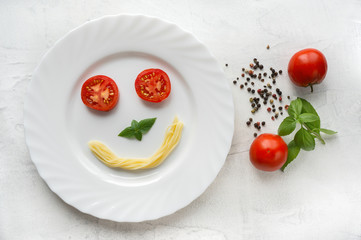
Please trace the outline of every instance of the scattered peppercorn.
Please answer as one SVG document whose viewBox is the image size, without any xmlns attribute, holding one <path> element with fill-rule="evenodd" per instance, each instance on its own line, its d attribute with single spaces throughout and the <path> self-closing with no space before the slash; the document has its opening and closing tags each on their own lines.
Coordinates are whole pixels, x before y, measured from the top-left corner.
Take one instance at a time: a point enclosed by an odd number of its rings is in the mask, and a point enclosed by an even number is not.
<svg viewBox="0 0 361 240">
<path fill-rule="evenodd" d="M 290 99 L 290 96 L 287 96 L 288 99 Z"/>
<path fill-rule="evenodd" d="M 254 133 L 254 137 L 257 137 L 257 133 Z"/>
<path fill-rule="evenodd" d="M 240 75 L 231 81 L 236 85 L 241 77 L 246 79 L 245 83 L 240 84 L 240 89 L 246 88 L 249 93 L 253 94 L 257 93 L 257 96 L 254 95 L 249 99 L 251 107 L 251 113 L 254 114 L 261 109 L 262 102 L 264 106 L 264 108 L 268 113 L 273 112 L 270 119 L 274 120 L 279 117 L 279 114 L 283 115 L 283 108 L 286 109 L 286 107 L 280 106 L 276 107 L 274 103 L 278 100 L 281 102 L 282 100 L 282 92 L 279 88 L 275 88 L 277 83 L 276 77 L 282 74 L 282 70 L 276 70 L 272 67 L 269 68 L 271 72 L 268 72 L 264 66 L 259 62 L 257 58 L 253 58 L 249 65 L 248 69 L 243 67 Z M 266 121 L 252 123 L 257 130 L 261 130 L 262 126 L 266 126 Z M 247 126 L 250 126 L 254 119 L 250 118 L 245 122 Z M 258 87 L 257 79 L 265 85 Z M 275 91 L 273 94 L 272 87 L 274 87 Z M 267 75 L 270 81 L 264 81 L 267 80 Z M 258 133 L 254 133 L 255 138 Z M 268 44 L 267 49 L 270 48 Z M 290 99 L 289 95 L 287 99 Z M 256 70 L 258 71 L 256 74 Z"/>
<path fill-rule="evenodd" d="M 226 62 L 225 66 L 228 67 L 228 64 Z"/>
<path fill-rule="evenodd" d="M 268 49 L 266 50 L 270 49 L 270 47 L 268 44 L 266 48 Z"/>
</svg>

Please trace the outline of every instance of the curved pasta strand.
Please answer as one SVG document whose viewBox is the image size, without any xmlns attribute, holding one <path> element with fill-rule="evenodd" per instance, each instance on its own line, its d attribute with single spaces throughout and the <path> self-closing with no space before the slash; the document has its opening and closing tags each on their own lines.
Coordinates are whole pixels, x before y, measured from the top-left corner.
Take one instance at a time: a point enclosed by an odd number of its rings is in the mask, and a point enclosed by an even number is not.
<svg viewBox="0 0 361 240">
<path fill-rule="evenodd" d="M 181 137 L 183 126 L 183 122 L 179 121 L 178 117 L 176 116 L 173 121 L 171 125 L 166 129 L 165 135 L 162 144 L 158 149 L 151 157 L 147 158 L 125 158 L 119 157 L 106 146 L 106 145 L 99 141 L 93 140 L 88 143 L 90 149 L 97 158 L 105 164 L 110 167 L 117 168 L 121 168 L 129 170 L 133 170 L 142 169 L 152 168 L 156 167 L 162 163 L 165 159 L 173 150 L 177 145 Z"/>
</svg>

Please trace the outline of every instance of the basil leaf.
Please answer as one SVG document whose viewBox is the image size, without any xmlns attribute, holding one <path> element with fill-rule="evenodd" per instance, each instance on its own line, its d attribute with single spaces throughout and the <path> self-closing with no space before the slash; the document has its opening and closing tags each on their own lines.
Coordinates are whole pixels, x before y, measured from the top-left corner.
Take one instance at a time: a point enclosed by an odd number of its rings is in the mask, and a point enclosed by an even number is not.
<svg viewBox="0 0 361 240">
<path fill-rule="evenodd" d="M 289 135 L 291 133 L 295 130 L 296 126 L 296 120 L 293 118 L 289 116 L 290 117 L 287 117 L 283 120 L 278 129 L 278 135 L 283 136 Z"/>
<path fill-rule="evenodd" d="M 320 131 L 326 134 L 331 135 L 338 133 L 332 130 L 321 128 L 320 127 Z"/>
<path fill-rule="evenodd" d="M 138 130 L 139 128 L 139 124 L 136 120 L 132 120 L 131 125 L 131 126 L 134 130 Z"/>
<path fill-rule="evenodd" d="M 135 131 L 134 134 L 135 138 L 140 141 L 142 140 L 142 135 L 141 131 Z"/>
<path fill-rule="evenodd" d="M 294 138 L 295 143 L 301 148 L 307 151 L 309 151 L 314 150 L 315 146 L 315 141 L 313 137 L 307 130 L 302 127 L 301 128 L 295 135 Z"/>
<path fill-rule="evenodd" d="M 121 132 L 117 135 L 119 136 L 127 138 L 131 138 L 134 137 L 134 133 L 135 133 L 134 129 L 132 127 L 128 127 L 126 128 Z"/>
<path fill-rule="evenodd" d="M 319 120 L 319 116 L 312 113 L 303 113 L 299 115 L 298 120 L 304 123 L 314 122 L 315 121 Z"/>
<path fill-rule="evenodd" d="M 139 123 L 139 128 L 142 133 L 144 133 L 148 132 L 155 122 L 156 120 L 156 118 L 150 118 L 142 120 Z"/>
<path fill-rule="evenodd" d="M 288 165 L 290 163 L 297 157 L 300 151 L 300 147 L 298 146 L 297 145 L 293 139 L 288 145 L 288 153 L 287 160 L 283 166 L 281 168 L 282 172 Z"/>
<path fill-rule="evenodd" d="M 135 120 L 132 120 L 131 125 L 130 127 L 125 128 L 122 132 L 117 135 L 119 136 L 128 138 L 132 138 L 134 137 L 141 142 L 143 133 L 144 133 L 148 132 L 153 125 L 156 119 L 157 118 L 150 118 L 148 119 L 144 119 L 139 122 Z"/>
<path fill-rule="evenodd" d="M 290 103 L 290 105 L 288 109 L 288 113 L 291 117 L 296 118 L 301 114 L 302 108 L 302 103 L 301 99 L 298 98 L 294 100 Z"/>
<path fill-rule="evenodd" d="M 299 98 L 302 102 L 302 112 L 300 113 L 311 113 L 316 115 L 319 116 L 313 106 L 307 101 L 305 99 Z M 312 129 L 320 128 L 321 122 L 320 124 L 320 119 L 313 122 L 308 122 L 304 124 L 311 129 Z M 317 129 L 316 132 L 318 133 L 321 132 Z"/>
</svg>

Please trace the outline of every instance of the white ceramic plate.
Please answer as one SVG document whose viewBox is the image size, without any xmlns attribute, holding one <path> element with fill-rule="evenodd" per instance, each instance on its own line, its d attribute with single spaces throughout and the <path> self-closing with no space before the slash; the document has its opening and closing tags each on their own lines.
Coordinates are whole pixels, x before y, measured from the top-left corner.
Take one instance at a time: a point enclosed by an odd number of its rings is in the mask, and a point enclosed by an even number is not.
<svg viewBox="0 0 361 240">
<path fill-rule="evenodd" d="M 53 191 L 60 196 L 63 200 L 81 211 L 97 217 L 117 221 L 133 222 L 154 219 L 170 214 L 184 207 L 203 193 L 215 178 L 224 163 L 231 144 L 234 125 L 234 113 L 231 93 L 222 71 L 208 50 L 193 36 L 173 24 L 156 18 L 143 16 L 120 15 L 104 17 L 87 23 L 73 30 L 57 43 L 44 57 L 35 72 L 29 88 L 25 106 L 25 119 L 26 139 L 32 159 L 42 177 Z M 109 168 L 94 157 L 88 148 L 87 142 L 94 139 L 102 141 L 115 151 L 119 156 L 144 157 L 150 156 L 161 144 L 166 128 L 172 121 L 176 113 L 185 125 L 180 143 L 167 159 L 157 168 L 133 172 Z M 80 96 L 81 85 L 87 78 L 100 74 L 107 75 L 115 80 L 119 89 L 120 97 L 117 105 L 111 112 L 100 112 L 89 109 L 82 102 Z M 139 72 L 148 68 L 159 68 L 167 72 L 171 80 L 172 92 L 166 100 L 158 104 L 145 102 L 138 97 L 134 89 L 134 81 Z M 116 136 L 122 129 L 128 126 L 133 119 L 139 120 L 157 116 L 156 123 L 140 142 Z"/>
</svg>

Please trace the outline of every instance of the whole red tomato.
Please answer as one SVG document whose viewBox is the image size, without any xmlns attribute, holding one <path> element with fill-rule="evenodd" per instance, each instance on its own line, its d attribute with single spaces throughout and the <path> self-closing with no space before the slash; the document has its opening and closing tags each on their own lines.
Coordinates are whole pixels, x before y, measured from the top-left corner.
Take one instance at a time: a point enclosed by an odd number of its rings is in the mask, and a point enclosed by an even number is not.
<svg viewBox="0 0 361 240">
<path fill-rule="evenodd" d="M 283 166 L 287 159 L 288 149 L 287 145 L 281 137 L 277 135 L 265 133 L 257 137 L 253 142 L 250 148 L 249 155 L 250 153 L 250 161 L 257 169 L 265 171 L 274 171 L 279 169 Z"/>
<path fill-rule="evenodd" d="M 291 80 L 295 85 L 305 87 L 311 86 L 311 92 L 313 92 L 313 85 L 321 83 L 324 79 L 326 75 L 327 69 L 327 62 L 325 57 L 319 50 L 308 48 L 310 49 L 305 49 L 300 51 L 293 55 L 289 63 L 288 68 L 288 73 Z"/>
</svg>

